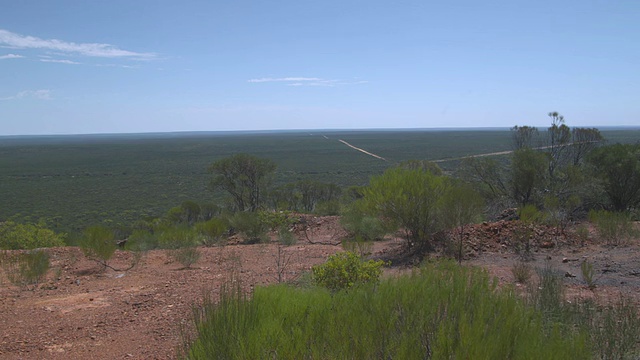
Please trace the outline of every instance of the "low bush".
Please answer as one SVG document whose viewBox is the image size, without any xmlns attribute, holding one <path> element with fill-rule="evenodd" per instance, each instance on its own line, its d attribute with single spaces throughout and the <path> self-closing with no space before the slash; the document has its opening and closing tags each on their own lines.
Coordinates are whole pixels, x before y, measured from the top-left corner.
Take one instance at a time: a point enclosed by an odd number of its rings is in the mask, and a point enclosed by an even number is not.
<svg viewBox="0 0 640 360">
<path fill-rule="evenodd" d="M 0 224 L 0 249 L 14 250 L 23 249 L 29 250 L 39 248 L 61 246 L 65 246 L 65 236 L 46 228 L 40 224 L 21 224 L 9 221 Z"/>
<path fill-rule="evenodd" d="M 220 218 L 212 218 L 205 222 L 201 222 L 196 224 L 196 228 L 199 233 L 203 236 L 202 241 L 203 245 L 207 246 L 211 246 L 218 245 L 222 244 L 226 236 L 228 230 L 228 226 L 227 222 Z"/>
<path fill-rule="evenodd" d="M 521 284 L 527 284 L 530 279 L 532 274 L 532 270 L 531 266 L 527 263 L 523 261 L 519 261 L 513 265 L 511 270 L 514 277 L 515 281 Z"/>
<path fill-rule="evenodd" d="M 246 243 L 259 243 L 268 241 L 267 231 L 269 230 L 269 225 L 262 221 L 257 213 L 253 212 L 238 212 L 229 218 L 230 226 L 243 235 L 245 239 Z"/>
<path fill-rule="evenodd" d="M 188 269 L 199 260 L 201 256 L 201 252 L 199 250 L 196 246 L 190 246 L 171 250 L 169 252 L 169 256 L 183 265 L 185 269 Z"/>
<path fill-rule="evenodd" d="M 106 267 L 108 262 L 115 253 L 117 246 L 115 241 L 113 232 L 107 228 L 102 226 L 94 226 L 85 229 L 83 236 L 79 239 L 79 245 L 83 252 L 87 257 L 100 263 Z"/>
<path fill-rule="evenodd" d="M 606 244 L 615 246 L 620 245 L 625 245 L 629 239 L 638 236 L 638 231 L 635 227 L 630 214 L 625 212 L 612 212 L 604 210 L 591 210 L 589 213 L 589 220 L 596 225 L 597 230 L 600 237 Z"/>
<path fill-rule="evenodd" d="M 134 230 L 127 240 L 125 247 L 126 250 L 137 251 L 146 251 L 156 249 L 159 245 L 157 236 L 147 230 Z"/>
<path fill-rule="evenodd" d="M 194 263 L 198 261 L 201 255 L 197 245 L 202 242 L 202 237 L 197 230 L 192 227 L 187 226 L 166 227 L 159 233 L 159 242 L 161 247 L 167 250 L 167 256 L 182 264 L 186 268 L 190 268 Z"/>
<path fill-rule="evenodd" d="M 210 299 L 200 308 L 196 309 L 195 339 L 186 343 L 184 357 L 190 359 L 455 359 L 592 359 L 586 334 L 578 330 L 562 331 L 557 327 L 545 332 L 544 317 L 538 312 L 525 306 L 514 292 L 498 290 L 485 271 L 458 266 L 451 262 L 430 264 L 409 275 L 387 279 L 374 286 L 366 285 L 335 293 L 319 287 L 303 289 L 280 285 L 263 288 L 256 288 L 251 299 L 244 296 L 238 284 L 226 288 L 217 303 Z"/>
<path fill-rule="evenodd" d="M 539 279 L 538 283 L 531 286 L 528 299 L 529 305 L 541 313 L 545 322 L 544 331 L 549 334 L 556 331 L 564 333 L 572 333 L 577 330 L 585 334 L 589 340 L 588 344 L 597 359 L 637 359 L 640 354 L 640 317 L 638 307 L 622 296 L 618 302 L 608 306 L 599 305 L 590 299 L 574 299 L 568 302 L 564 295 L 561 276 L 551 268 L 547 267 L 538 271 Z"/>
<path fill-rule="evenodd" d="M 332 291 L 347 289 L 359 284 L 372 283 L 377 283 L 382 272 L 382 267 L 385 263 L 381 260 L 375 261 L 371 260 L 367 261 L 363 261 L 361 257 L 352 252 L 342 252 L 330 256 L 325 264 L 314 266 L 312 270 L 314 282 L 318 285 L 325 287 Z"/>
<path fill-rule="evenodd" d="M 25 286 L 39 283 L 45 278 L 50 266 L 50 258 L 48 252 L 41 250 L 34 250 L 26 252 L 11 253 L 7 251 L 0 252 L 0 265 L 9 281 L 13 284 L 19 286 Z"/>
<path fill-rule="evenodd" d="M 589 262 L 585 259 L 581 264 L 581 271 L 583 279 L 589 288 L 593 290 L 596 286 L 595 271 L 593 267 L 593 264 Z"/>
</svg>

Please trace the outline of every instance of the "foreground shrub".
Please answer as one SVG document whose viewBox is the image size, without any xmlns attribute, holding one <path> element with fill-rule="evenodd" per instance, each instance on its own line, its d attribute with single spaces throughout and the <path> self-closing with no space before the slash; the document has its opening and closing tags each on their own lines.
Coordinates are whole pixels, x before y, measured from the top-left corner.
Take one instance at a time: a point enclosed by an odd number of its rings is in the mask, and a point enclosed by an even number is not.
<svg viewBox="0 0 640 360">
<path fill-rule="evenodd" d="M 189 359 L 483 359 L 591 359 L 584 333 L 577 331 L 544 330 L 542 317 L 539 312 L 525 306 L 519 297 L 508 291 L 498 291 L 484 270 L 461 267 L 448 262 L 443 264 L 431 264 L 410 275 L 384 280 L 376 286 L 360 286 L 345 292 L 333 293 L 323 288 L 299 289 L 281 285 L 255 289 L 251 300 L 244 297 L 238 285 L 222 291 L 217 306 L 210 300 L 196 311 L 196 337 L 185 349 L 185 357 Z"/>
<path fill-rule="evenodd" d="M 64 235 L 57 234 L 53 231 L 38 224 L 20 224 L 8 221 L 0 224 L 0 249 L 14 250 L 23 249 L 32 249 L 48 247 L 65 246 L 64 239 Z"/>
<path fill-rule="evenodd" d="M 47 252 L 40 250 L 34 250 L 34 251 L 15 253 L 4 251 L 0 253 L 0 265 L 9 281 L 13 284 L 19 286 L 25 286 L 39 283 L 45 278 L 50 266 L 50 258 Z"/>
<path fill-rule="evenodd" d="M 372 260 L 364 261 L 356 254 L 348 251 L 346 252 L 338 253 L 330 256 L 325 264 L 315 266 L 312 268 L 313 278 L 316 285 L 322 286 L 334 291 L 350 288 L 358 284 L 373 283 L 377 283 L 382 272 L 382 267 L 385 263 L 380 260 L 376 261 Z"/>
<path fill-rule="evenodd" d="M 538 271 L 539 282 L 530 287 L 528 302 L 531 306 L 542 314 L 545 323 L 544 332 L 551 333 L 558 330 L 564 333 L 572 333 L 577 328 L 589 338 L 589 345 L 596 357 L 602 359 L 637 359 L 640 354 L 640 317 L 637 306 L 633 305 L 628 299 L 621 297 L 618 302 L 608 306 L 599 305 L 590 299 L 566 301 L 563 290 L 562 277 L 552 269 L 547 267 Z"/>
</svg>

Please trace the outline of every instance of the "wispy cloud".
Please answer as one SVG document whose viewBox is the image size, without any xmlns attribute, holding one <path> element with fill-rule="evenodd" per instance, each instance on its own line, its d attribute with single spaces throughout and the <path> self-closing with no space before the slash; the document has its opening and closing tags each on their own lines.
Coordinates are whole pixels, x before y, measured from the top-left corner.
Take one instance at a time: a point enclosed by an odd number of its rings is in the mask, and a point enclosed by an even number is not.
<svg viewBox="0 0 640 360">
<path fill-rule="evenodd" d="M 97 43 L 77 43 L 64 41 L 56 39 L 43 39 L 36 37 L 18 34 L 6 30 L 0 29 L 0 45 L 11 48 L 20 49 L 40 49 L 45 50 L 58 51 L 69 54 L 76 54 L 93 57 L 114 58 L 149 59 L 156 57 L 154 53 L 146 53 L 136 52 L 120 49 L 114 45 Z"/>
<path fill-rule="evenodd" d="M 0 55 L 0 60 L 8 59 L 23 58 L 24 56 L 16 54 L 7 54 L 5 55 Z"/>
<path fill-rule="evenodd" d="M 48 100 L 52 99 L 51 90 L 43 89 L 38 90 L 29 90 L 21 91 L 14 95 L 8 97 L 0 98 L 0 100 L 13 100 L 27 98 L 33 98 L 43 100 Z"/>
<path fill-rule="evenodd" d="M 73 65 L 82 64 L 79 62 L 77 62 L 65 59 L 40 59 L 41 62 L 55 63 L 70 64 L 75 64 Z"/>
<path fill-rule="evenodd" d="M 319 78 L 309 77 L 286 77 L 282 78 L 261 78 L 251 79 L 247 81 L 253 83 L 274 82 L 310 82 L 321 81 L 323 80 Z"/>
<path fill-rule="evenodd" d="M 337 79 L 326 79 L 314 77 L 289 77 L 275 78 L 268 77 L 264 78 L 256 78 L 247 80 L 250 83 L 261 83 L 276 82 L 283 83 L 288 86 L 325 86 L 329 87 L 343 85 L 349 85 L 367 83 L 367 81 L 348 81 Z"/>
</svg>

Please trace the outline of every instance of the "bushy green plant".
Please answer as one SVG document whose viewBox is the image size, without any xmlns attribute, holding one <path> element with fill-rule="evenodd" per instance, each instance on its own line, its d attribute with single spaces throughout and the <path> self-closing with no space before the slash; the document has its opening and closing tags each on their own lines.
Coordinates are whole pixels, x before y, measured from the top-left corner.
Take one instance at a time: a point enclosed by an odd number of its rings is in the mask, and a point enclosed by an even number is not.
<svg viewBox="0 0 640 360">
<path fill-rule="evenodd" d="M 185 267 L 183 268 L 189 268 L 199 260 L 201 256 L 200 250 L 195 246 L 188 246 L 180 248 L 171 250 L 170 249 L 169 256 L 177 261 Z"/>
<path fill-rule="evenodd" d="M 371 215 L 381 218 L 388 222 L 389 228 L 399 228 L 404 230 L 409 247 L 417 246 L 428 250 L 432 245 L 431 241 L 433 235 L 444 228 L 439 206 L 442 198 L 451 184 L 448 178 L 443 176 L 437 176 L 428 171 L 418 170 L 409 170 L 401 168 L 390 168 L 380 176 L 375 176 L 371 178 L 369 186 L 364 189 L 363 205 Z"/>
<path fill-rule="evenodd" d="M 277 230 L 282 228 L 286 228 L 292 225 L 296 221 L 291 215 L 290 211 L 258 211 L 258 217 L 259 221 L 270 230 Z"/>
<path fill-rule="evenodd" d="M 200 242 L 200 237 L 197 231 L 192 227 L 186 226 L 172 226 L 164 227 L 158 231 L 158 238 L 159 246 L 164 249 L 177 249 L 191 246 L 195 246 Z"/>
<path fill-rule="evenodd" d="M 79 245 L 86 256 L 100 263 L 106 267 L 108 262 L 114 254 L 117 246 L 115 241 L 113 232 L 107 228 L 102 226 L 95 226 L 85 229 L 83 236 L 79 239 Z"/>
<path fill-rule="evenodd" d="M 159 242 L 161 247 L 167 250 L 167 256 L 179 262 L 186 268 L 190 268 L 193 264 L 199 260 L 201 254 L 197 246 L 201 241 L 201 237 L 195 228 L 187 226 L 164 227 L 159 235 Z"/>
<path fill-rule="evenodd" d="M 336 199 L 332 200 L 322 201 L 317 204 L 315 208 L 314 213 L 321 216 L 330 216 L 339 215 L 342 207 L 340 201 Z"/>
<path fill-rule="evenodd" d="M 580 316 L 588 318 L 588 327 L 592 345 L 595 353 L 603 360 L 626 359 L 637 359 L 640 355 L 640 316 L 638 311 L 638 307 L 633 305 L 631 301 L 623 297 L 617 302 L 610 306 L 592 306 L 586 309 L 583 304 Z"/>
<path fill-rule="evenodd" d="M 230 226 L 243 235 L 247 243 L 259 243 L 268 241 L 267 233 L 268 227 L 260 218 L 258 214 L 254 212 L 239 212 L 230 217 Z"/>
<path fill-rule="evenodd" d="M 65 235 L 57 234 L 52 230 L 45 228 L 43 224 L 21 224 L 10 221 L 0 223 L 0 249 L 16 250 L 21 249 L 32 249 L 48 247 L 65 246 L 64 241 Z"/>
<path fill-rule="evenodd" d="M 343 213 L 340 219 L 340 222 L 343 227 L 349 234 L 349 239 L 360 239 L 363 241 L 368 242 L 382 239 L 388 231 L 384 224 L 379 218 L 368 213 L 367 209 L 365 209 L 366 204 L 362 201 L 354 201 Z"/>
<path fill-rule="evenodd" d="M 587 285 L 590 289 L 594 289 L 596 286 L 595 272 L 593 266 L 594 265 L 586 260 L 584 260 L 581 264 L 581 271 L 583 279 Z"/>
<path fill-rule="evenodd" d="M 146 251 L 154 249 L 158 247 L 158 237 L 154 234 L 149 231 L 145 230 L 134 230 L 132 234 L 129 237 L 125 246 L 125 250 L 138 251 Z"/>
<path fill-rule="evenodd" d="M 532 269 L 530 265 L 523 261 L 517 261 L 512 267 L 512 273 L 514 277 L 515 281 L 521 284 L 526 284 L 530 280 L 532 273 Z"/>
<path fill-rule="evenodd" d="M 604 240 L 607 245 L 617 246 L 626 244 L 631 237 L 638 236 L 638 232 L 631 220 L 630 214 L 626 212 L 612 212 L 604 210 L 591 210 L 589 213 L 589 220 L 595 224 L 600 238 Z"/>
<path fill-rule="evenodd" d="M 565 333 L 571 333 L 577 330 L 588 336 L 590 347 L 596 357 L 602 359 L 635 359 L 640 353 L 640 342 L 637 341 L 640 336 L 640 316 L 639 309 L 629 300 L 623 297 L 616 303 L 608 306 L 599 305 L 590 299 L 566 301 L 563 290 L 562 278 L 549 266 L 539 271 L 539 283 L 530 285 L 529 298 L 531 306 L 541 312 L 545 321 L 544 331 L 548 333 L 558 330 Z"/>
<path fill-rule="evenodd" d="M 585 245 L 589 238 L 589 231 L 588 227 L 584 225 L 581 225 L 576 228 L 575 233 L 580 242 L 580 245 L 583 246 Z"/>
<path fill-rule="evenodd" d="M 325 287 L 333 291 L 348 289 L 359 284 L 378 282 L 385 263 L 380 260 L 376 261 L 372 260 L 367 261 L 363 261 L 361 257 L 352 252 L 342 252 L 330 256 L 325 264 L 314 266 L 312 270 L 314 281 L 317 285 Z"/>
<path fill-rule="evenodd" d="M 366 285 L 353 288 L 349 291 L 335 293 L 319 287 L 301 289 L 281 285 L 255 289 L 250 299 L 242 292 L 240 284 L 223 288 L 219 301 L 208 300 L 196 312 L 195 339 L 185 345 L 185 358 L 194 359 L 443 359 L 591 359 L 586 335 L 578 330 L 563 331 L 558 327 L 545 327 L 545 321 L 539 312 L 525 306 L 515 292 L 499 290 L 484 271 L 476 268 L 461 267 L 451 262 L 426 265 L 412 274 L 385 279 L 375 286 Z"/>
<path fill-rule="evenodd" d="M 352 252 L 357 254 L 362 257 L 370 255 L 373 248 L 373 241 L 367 241 L 357 235 L 355 238 L 351 238 L 343 239 L 341 244 L 343 249 L 348 252 Z"/>
<path fill-rule="evenodd" d="M 282 245 L 287 246 L 294 245 L 297 241 L 297 239 L 293 233 L 286 228 L 282 228 L 278 230 L 278 242 Z"/>
<path fill-rule="evenodd" d="M 199 233 L 203 236 L 203 245 L 207 246 L 211 246 L 219 244 L 223 242 L 226 236 L 229 227 L 226 221 L 221 218 L 212 218 L 205 222 L 201 222 L 196 224 L 196 228 Z"/>
<path fill-rule="evenodd" d="M 50 258 L 48 252 L 41 250 L 33 250 L 27 252 L 11 253 L 4 251 L 0 252 L 0 265 L 9 281 L 15 285 L 22 286 L 37 284 L 43 280 L 49 270 L 50 264 Z"/>
</svg>

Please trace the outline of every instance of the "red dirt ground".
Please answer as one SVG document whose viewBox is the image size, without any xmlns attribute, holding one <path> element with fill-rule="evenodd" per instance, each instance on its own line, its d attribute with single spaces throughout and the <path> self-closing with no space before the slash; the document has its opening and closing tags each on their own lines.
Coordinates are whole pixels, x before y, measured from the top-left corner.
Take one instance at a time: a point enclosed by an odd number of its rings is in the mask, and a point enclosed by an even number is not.
<svg viewBox="0 0 640 360">
<path fill-rule="evenodd" d="M 273 244 L 229 245 L 223 247 L 201 248 L 202 258 L 190 269 L 182 269 L 182 265 L 171 260 L 164 250 L 149 251 L 135 268 L 126 272 L 105 271 L 82 255 L 79 249 L 71 247 L 49 249 L 52 261 L 48 281 L 28 289 L 11 286 L 0 274 L 0 359 L 175 359 L 181 340 L 181 331 L 191 325 L 191 309 L 201 301 L 206 291 L 216 298 L 221 285 L 235 276 L 249 292 L 253 287 L 278 282 L 277 254 L 279 245 Z M 640 301 L 640 247 L 637 240 L 626 247 L 610 248 L 593 245 L 584 246 L 559 243 L 550 249 L 536 249 L 532 266 L 551 266 L 564 274 L 569 295 L 612 299 L 622 292 Z M 298 244 L 283 248 L 285 257 L 292 259 L 282 275 L 284 281 L 294 280 L 314 265 L 324 262 L 329 255 L 342 250 L 340 246 L 333 245 L 342 234 L 336 217 L 307 219 L 307 237 L 300 231 Z M 469 259 L 462 263 L 485 267 L 503 283 L 514 283 L 511 267 L 518 259 L 504 243 L 505 239 L 488 228 L 499 226 L 498 232 L 505 235 L 509 222 L 500 226 L 493 224 L 478 225 L 471 233 L 476 237 L 467 244 Z M 376 243 L 373 249 L 373 257 L 393 258 L 400 254 L 404 244 L 399 238 Z M 598 287 L 593 291 L 587 289 L 580 275 L 580 264 L 585 258 L 592 262 L 598 274 Z M 125 267 L 130 259 L 130 253 L 118 252 L 110 264 Z M 387 273 L 403 272 L 406 267 L 393 267 Z M 494 235 L 483 235 L 485 230 Z"/>
</svg>

